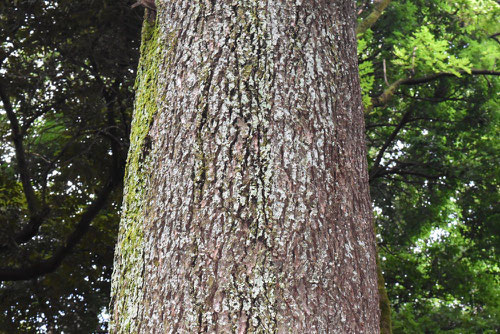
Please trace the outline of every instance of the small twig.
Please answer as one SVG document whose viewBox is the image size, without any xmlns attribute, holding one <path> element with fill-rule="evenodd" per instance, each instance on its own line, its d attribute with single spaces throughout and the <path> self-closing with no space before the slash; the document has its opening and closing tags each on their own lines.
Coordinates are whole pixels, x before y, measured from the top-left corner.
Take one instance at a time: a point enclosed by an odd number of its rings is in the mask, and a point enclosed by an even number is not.
<svg viewBox="0 0 500 334">
<path fill-rule="evenodd" d="M 415 59 L 417 47 L 416 46 L 413 48 L 412 59 L 412 65 L 410 79 L 415 73 Z"/>
<path fill-rule="evenodd" d="M 386 60 L 384 58 L 383 60 L 383 66 L 384 80 L 387 86 L 389 86 L 390 85 L 387 78 L 386 64 Z"/>
</svg>

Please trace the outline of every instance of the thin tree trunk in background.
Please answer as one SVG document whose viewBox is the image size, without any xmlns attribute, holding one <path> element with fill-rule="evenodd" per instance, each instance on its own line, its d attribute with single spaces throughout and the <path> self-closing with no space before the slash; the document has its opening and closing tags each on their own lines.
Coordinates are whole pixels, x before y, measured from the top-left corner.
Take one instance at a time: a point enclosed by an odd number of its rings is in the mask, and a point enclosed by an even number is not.
<svg viewBox="0 0 500 334">
<path fill-rule="evenodd" d="M 112 333 L 379 333 L 379 319 L 375 243 L 373 232 L 364 139 L 364 125 L 357 68 L 354 1 L 258 1 L 254 0 L 220 1 L 157 0 L 157 24 L 145 22 L 121 227 L 116 253 L 112 290 Z"/>
</svg>

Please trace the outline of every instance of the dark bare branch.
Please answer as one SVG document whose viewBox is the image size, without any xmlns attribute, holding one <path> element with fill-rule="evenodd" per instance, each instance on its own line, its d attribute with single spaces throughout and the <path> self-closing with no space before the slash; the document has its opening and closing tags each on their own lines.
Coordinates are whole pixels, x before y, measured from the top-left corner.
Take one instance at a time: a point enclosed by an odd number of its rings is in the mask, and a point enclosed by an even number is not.
<svg viewBox="0 0 500 334">
<path fill-rule="evenodd" d="M 110 178 L 110 182 L 104 186 L 93 203 L 87 207 L 85 211 L 80 217 L 79 221 L 73 230 L 51 258 L 35 263 L 30 264 L 22 267 L 6 267 L 0 268 L 0 281 L 10 281 L 29 280 L 52 272 L 56 270 L 84 236 L 89 228 L 92 221 L 105 206 L 113 190 L 120 184 L 123 173 L 122 169 L 117 171 L 112 171 Z"/>
<path fill-rule="evenodd" d="M 387 149 L 397 136 L 400 131 L 408 122 L 410 118 L 411 112 L 410 108 L 403 116 L 401 120 L 391 134 L 387 139 L 377 155 L 373 166 L 369 173 L 370 179 L 372 180 L 381 172 L 382 168 L 380 167 L 380 163 L 383 157 L 383 156 Z"/>
<path fill-rule="evenodd" d="M 151 10 L 156 11 L 156 7 L 155 0 L 139 0 L 130 7 L 133 8 L 134 8 L 138 6 L 142 6 Z"/>
<path fill-rule="evenodd" d="M 402 85 L 417 85 L 426 83 L 431 82 L 444 77 L 456 77 L 456 74 L 449 72 L 441 72 L 417 78 L 408 78 L 400 79 L 391 84 L 381 95 L 372 99 L 372 105 L 366 108 L 365 112 L 370 113 L 374 107 L 378 107 L 383 106 L 391 100 L 398 88 Z M 472 69 L 470 75 L 488 75 L 499 76 L 500 72 L 491 70 Z M 469 73 L 463 70 L 458 72 L 463 75 L 468 75 Z"/>
<path fill-rule="evenodd" d="M 12 106 L 9 95 L 8 95 L 2 78 L 0 81 L 0 98 L 3 104 L 6 113 L 9 120 L 17 164 L 17 167 L 26 199 L 29 212 L 32 217 L 36 216 L 40 211 L 38 200 L 36 197 L 32 184 L 28 165 L 27 164 L 25 151 L 23 143 L 23 138 L 17 117 Z"/>
</svg>

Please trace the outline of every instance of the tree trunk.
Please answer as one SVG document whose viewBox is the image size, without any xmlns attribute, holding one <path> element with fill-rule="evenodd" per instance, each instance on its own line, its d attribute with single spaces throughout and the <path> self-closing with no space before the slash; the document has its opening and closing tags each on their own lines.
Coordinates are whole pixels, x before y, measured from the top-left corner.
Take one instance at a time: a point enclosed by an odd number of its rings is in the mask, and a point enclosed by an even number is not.
<svg viewBox="0 0 500 334">
<path fill-rule="evenodd" d="M 375 249 L 365 156 L 364 125 L 357 68 L 354 1 L 277 1 L 243 0 L 224 1 L 158 0 L 156 23 L 145 22 L 121 225 L 112 284 L 112 333 L 307 333 L 379 333 L 379 318 Z"/>
</svg>

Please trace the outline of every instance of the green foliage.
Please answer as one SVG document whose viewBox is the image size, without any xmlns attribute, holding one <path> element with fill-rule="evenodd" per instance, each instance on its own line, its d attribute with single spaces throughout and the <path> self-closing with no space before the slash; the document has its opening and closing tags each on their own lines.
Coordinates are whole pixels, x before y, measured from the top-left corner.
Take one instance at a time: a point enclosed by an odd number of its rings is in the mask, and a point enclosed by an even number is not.
<svg viewBox="0 0 500 334">
<path fill-rule="evenodd" d="M 384 75 L 390 84 L 400 79 L 432 78 L 416 83 L 397 86 L 395 93 L 386 105 L 376 107 L 366 116 L 372 196 L 375 207 L 381 262 L 393 311 L 393 333 L 495 333 L 500 330 L 499 257 L 500 242 L 499 224 L 500 200 L 498 190 L 500 170 L 498 162 L 499 146 L 499 116 L 498 93 L 500 86 L 498 76 L 471 75 L 471 69 L 495 71 L 499 62 L 500 43 L 493 35 L 500 31 L 498 21 L 500 6 L 494 1 L 465 0 L 461 1 L 438 0 L 432 2 L 415 0 L 411 1 L 393 1 L 369 33 L 361 36 L 361 63 L 371 62 L 373 73 L 368 79 L 363 73 L 361 80 L 366 82 L 363 87 L 370 87 L 369 96 L 377 97 L 387 89 Z M 442 72 L 452 73 L 456 76 L 431 77 Z"/>
<path fill-rule="evenodd" d="M 374 81 L 375 79 L 373 75 L 373 63 L 370 61 L 363 60 L 369 56 L 369 52 L 367 52 L 368 47 L 368 43 L 372 41 L 372 30 L 368 30 L 362 37 L 358 39 L 358 56 L 360 60 L 359 63 L 359 74 L 362 79 L 360 82 L 362 94 L 363 104 L 365 108 L 371 106 L 371 97 L 370 95 L 372 92 Z"/>
<path fill-rule="evenodd" d="M 394 45 L 394 54 L 396 58 L 392 63 L 400 66 L 401 71 L 411 70 L 413 72 L 424 73 L 451 72 L 460 78 L 460 69 L 469 74 L 471 73 L 470 61 L 466 58 L 458 58 L 449 52 L 450 46 L 448 40 L 436 40 L 434 35 L 430 31 L 428 26 L 422 26 L 409 38 L 404 40 L 401 47 Z"/>
</svg>

